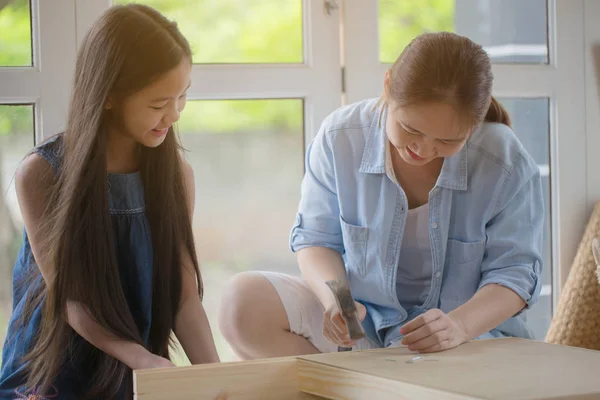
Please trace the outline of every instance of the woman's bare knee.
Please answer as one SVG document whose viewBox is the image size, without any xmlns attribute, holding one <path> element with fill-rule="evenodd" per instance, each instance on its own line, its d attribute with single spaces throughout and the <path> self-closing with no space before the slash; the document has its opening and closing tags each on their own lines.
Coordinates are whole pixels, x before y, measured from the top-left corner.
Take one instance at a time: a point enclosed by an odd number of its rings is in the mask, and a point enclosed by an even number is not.
<svg viewBox="0 0 600 400">
<path fill-rule="evenodd" d="M 251 342 L 255 340 L 254 335 L 262 335 L 271 333 L 275 330 L 289 329 L 289 325 L 285 311 L 277 293 L 272 285 L 260 272 L 244 272 L 234 276 L 228 283 L 221 301 L 219 317 L 219 327 L 226 340 L 232 344 L 243 342 Z"/>
</svg>

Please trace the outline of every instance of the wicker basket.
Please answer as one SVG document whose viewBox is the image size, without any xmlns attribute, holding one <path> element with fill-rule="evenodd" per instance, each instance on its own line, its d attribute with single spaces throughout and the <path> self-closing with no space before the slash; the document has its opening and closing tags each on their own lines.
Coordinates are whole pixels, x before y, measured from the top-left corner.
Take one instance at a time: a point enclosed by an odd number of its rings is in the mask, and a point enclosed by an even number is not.
<svg viewBox="0 0 600 400">
<path fill-rule="evenodd" d="M 592 248 L 595 261 L 597 267 L 596 272 L 598 278 L 599 286 L 600 284 L 600 238 L 598 237 L 593 239 L 592 244 Z"/>
<path fill-rule="evenodd" d="M 598 239 L 600 235 L 600 201 L 595 207 L 581 241 L 570 272 L 561 294 L 558 305 L 545 340 L 550 343 L 600 350 L 600 249 Z"/>
</svg>

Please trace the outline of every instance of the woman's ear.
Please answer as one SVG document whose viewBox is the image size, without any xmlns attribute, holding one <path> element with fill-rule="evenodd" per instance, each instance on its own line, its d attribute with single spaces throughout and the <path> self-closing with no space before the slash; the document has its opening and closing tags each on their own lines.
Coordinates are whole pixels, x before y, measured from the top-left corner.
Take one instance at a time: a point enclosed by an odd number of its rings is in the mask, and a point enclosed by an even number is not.
<svg viewBox="0 0 600 400">
<path fill-rule="evenodd" d="M 112 97 L 109 96 L 109 97 L 105 103 L 104 105 L 104 109 L 106 110 L 110 110 L 113 106 L 113 102 Z"/>
</svg>

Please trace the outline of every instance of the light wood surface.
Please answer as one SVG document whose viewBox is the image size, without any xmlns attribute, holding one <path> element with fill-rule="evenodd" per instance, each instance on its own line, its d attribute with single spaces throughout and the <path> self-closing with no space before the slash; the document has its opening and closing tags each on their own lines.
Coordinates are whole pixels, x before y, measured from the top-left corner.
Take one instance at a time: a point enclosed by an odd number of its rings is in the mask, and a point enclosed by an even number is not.
<svg viewBox="0 0 600 400">
<path fill-rule="evenodd" d="M 181 400 L 185 399 L 272 400 L 279 399 L 304 400 L 321 398 L 355 400 L 417 399 L 422 400 L 497 400 L 501 399 L 520 400 L 583 400 L 600 399 L 600 351 L 596 351 L 513 338 L 474 341 L 445 352 L 418 355 L 402 348 L 324 354 L 253 361 L 161 369 L 134 371 L 134 390 L 136 400 Z"/>
<path fill-rule="evenodd" d="M 299 400 L 314 400 L 318 397 L 303 393 L 297 390 L 296 367 L 296 359 L 292 357 L 248 362 L 240 362 L 172 368 L 142 370 L 134 371 L 134 391 L 136 400 L 192 400 L 201 399 L 211 400 L 215 399 L 240 400 L 278 400 L 282 399 Z M 218 395 L 227 395 L 222 397 Z"/>
<path fill-rule="evenodd" d="M 409 352 L 406 348 L 384 349 L 356 352 L 324 354 L 300 357 L 298 363 L 298 381 L 300 390 L 332 399 L 362 400 L 367 399 L 418 399 L 422 400 L 445 399 L 506 399 L 517 400 L 600 399 L 600 352 L 515 338 L 474 341 L 444 352 L 420 355 Z"/>
</svg>

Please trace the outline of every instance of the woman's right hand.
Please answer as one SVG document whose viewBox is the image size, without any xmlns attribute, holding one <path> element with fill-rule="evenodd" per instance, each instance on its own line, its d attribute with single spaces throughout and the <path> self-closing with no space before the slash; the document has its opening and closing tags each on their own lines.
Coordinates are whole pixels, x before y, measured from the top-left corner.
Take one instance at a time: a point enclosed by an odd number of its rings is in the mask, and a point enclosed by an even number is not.
<svg viewBox="0 0 600 400">
<path fill-rule="evenodd" d="M 327 308 L 324 313 L 323 322 L 323 334 L 325 338 L 341 347 L 353 347 L 356 341 L 350 340 L 347 326 L 341 315 L 339 308 L 335 302 L 334 304 Z M 360 303 L 355 301 L 358 317 L 361 322 L 363 321 L 366 315 L 366 307 Z"/>
</svg>

